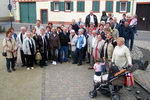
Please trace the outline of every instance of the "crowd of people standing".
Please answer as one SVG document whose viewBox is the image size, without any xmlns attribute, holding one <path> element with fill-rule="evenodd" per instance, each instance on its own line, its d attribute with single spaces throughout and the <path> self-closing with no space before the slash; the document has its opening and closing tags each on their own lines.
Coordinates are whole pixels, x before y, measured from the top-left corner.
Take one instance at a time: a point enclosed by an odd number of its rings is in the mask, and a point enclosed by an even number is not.
<svg viewBox="0 0 150 100">
<path fill-rule="evenodd" d="M 98 61 L 102 61 L 106 63 L 104 64 L 108 64 L 114 61 L 117 66 L 122 67 L 128 64 L 132 64 L 130 52 L 133 48 L 134 38 L 135 33 L 136 35 L 137 17 L 135 16 L 130 17 L 123 13 L 123 17 L 118 24 L 117 18 L 110 14 L 107 15 L 105 11 L 103 12 L 99 23 L 98 24 L 98 19 L 96 15 L 90 10 L 90 14 L 86 16 L 85 22 L 84 23 L 80 17 L 78 23 L 73 19 L 71 24 L 69 26 L 65 25 L 61 25 L 56 28 L 50 21 L 46 27 L 42 26 L 40 20 L 36 20 L 36 26 L 32 28 L 31 32 L 27 30 L 27 27 L 20 27 L 20 33 L 18 34 L 15 33 L 13 28 L 9 29 L 6 34 L 6 38 L 3 41 L 3 48 L 5 53 L 7 70 L 8 72 L 15 71 L 15 66 L 17 58 L 17 52 L 20 52 L 22 64 L 22 67 L 26 66 L 27 70 L 34 69 L 34 65 L 37 64 L 42 68 L 50 62 L 55 66 L 59 62 L 61 63 L 68 62 L 71 57 L 72 64 L 78 64 L 79 66 L 83 64 L 84 60 L 92 66 L 88 69 L 92 69 L 95 62 Z M 41 58 L 37 60 L 36 57 L 37 53 L 40 54 Z"/>
</svg>

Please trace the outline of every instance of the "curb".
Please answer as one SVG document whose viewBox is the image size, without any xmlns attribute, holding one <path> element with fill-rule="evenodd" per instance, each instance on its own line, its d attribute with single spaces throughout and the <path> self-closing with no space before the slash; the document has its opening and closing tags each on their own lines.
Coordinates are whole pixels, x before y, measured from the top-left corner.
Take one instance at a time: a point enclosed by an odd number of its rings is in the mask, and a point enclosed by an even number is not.
<svg viewBox="0 0 150 100">
<path fill-rule="evenodd" d="M 136 83 L 141 87 L 147 92 L 150 94 L 150 89 L 149 89 L 145 86 L 139 81 L 138 81 L 136 77 L 134 77 L 135 83 Z"/>
</svg>

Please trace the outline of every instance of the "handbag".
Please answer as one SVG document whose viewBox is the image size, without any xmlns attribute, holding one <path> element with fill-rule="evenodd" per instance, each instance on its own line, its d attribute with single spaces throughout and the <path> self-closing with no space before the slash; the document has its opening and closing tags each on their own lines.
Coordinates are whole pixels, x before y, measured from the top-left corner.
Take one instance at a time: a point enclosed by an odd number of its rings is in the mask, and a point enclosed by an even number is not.
<svg viewBox="0 0 150 100">
<path fill-rule="evenodd" d="M 6 52 L 2 52 L 2 56 L 6 57 L 7 55 L 7 53 Z"/>
<path fill-rule="evenodd" d="M 39 61 L 42 60 L 42 57 L 40 52 L 38 50 L 35 56 L 35 60 Z"/>
<path fill-rule="evenodd" d="M 127 87 L 130 87 L 134 85 L 134 78 L 132 73 L 128 73 L 127 75 L 126 73 L 125 80 L 125 84 L 123 84 Z"/>
<path fill-rule="evenodd" d="M 5 50 L 3 48 L 2 56 L 6 57 L 7 56 L 7 52 L 3 51 Z M 7 40 L 5 38 L 6 43 L 7 45 Z"/>
</svg>

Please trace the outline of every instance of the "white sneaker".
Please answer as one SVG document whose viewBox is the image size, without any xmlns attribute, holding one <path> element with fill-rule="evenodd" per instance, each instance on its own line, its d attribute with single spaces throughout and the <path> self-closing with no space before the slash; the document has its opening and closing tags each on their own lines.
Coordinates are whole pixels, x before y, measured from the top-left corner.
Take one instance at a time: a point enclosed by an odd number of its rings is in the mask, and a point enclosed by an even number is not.
<svg viewBox="0 0 150 100">
<path fill-rule="evenodd" d="M 27 68 L 27 70 L 30 70 L 30 68 Z"/>
<path fill-rule="evenodd" d="M 53 66 L 54 65 L 54 61 L 52 61 Z"/>
<path fill-rule="evenodd" d="M 55 60 L 54 63 L 55 66 L 57 64 Z"/>
<path fill-rule="evenodd" d="M 31 69 L 34 69 L 34 67 L 31 67 Z"/>
</svg>

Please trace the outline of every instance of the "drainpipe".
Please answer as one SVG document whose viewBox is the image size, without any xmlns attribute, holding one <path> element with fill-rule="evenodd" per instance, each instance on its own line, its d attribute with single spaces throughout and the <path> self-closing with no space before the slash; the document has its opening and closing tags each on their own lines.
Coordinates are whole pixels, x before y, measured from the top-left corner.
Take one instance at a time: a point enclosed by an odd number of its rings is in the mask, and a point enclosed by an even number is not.
<svg viewBox="0 0 150 100">
<path fill-rule="evenodd" d="M 131 14 L 132 16 L 135 15 L 136 11 L 133 10 L 136 10 L 136 3 L 135 5 L 136 1 L 137 0 L 132 0 L 132 10 Z"/>
</svg>

